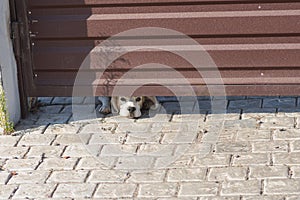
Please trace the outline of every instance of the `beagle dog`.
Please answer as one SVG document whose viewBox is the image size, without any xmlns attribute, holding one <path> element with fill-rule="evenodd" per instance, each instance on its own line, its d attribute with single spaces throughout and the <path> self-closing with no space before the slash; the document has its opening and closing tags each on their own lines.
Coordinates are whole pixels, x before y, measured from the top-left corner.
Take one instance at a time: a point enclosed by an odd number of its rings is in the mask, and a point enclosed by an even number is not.
<svg viewBox="0 0 300 200">
<path fill-rule="evenodd" d="M 99 110 L 100 113 L 104 114 L 113 113 L 117 113 L 121 116 L 127 117 L 130 118 L 137 118 L 141 117 L 142 113 L 142 109 L 147 109 L 156 110 L 159 106 L 159 104 L 156 98 L 157 97 L 150 96 L 128 97 L 119 96 L 115 97 L 106 97 L 102 96 L 97 98 L 101 101 L 102 105 Z"/>
</svg>

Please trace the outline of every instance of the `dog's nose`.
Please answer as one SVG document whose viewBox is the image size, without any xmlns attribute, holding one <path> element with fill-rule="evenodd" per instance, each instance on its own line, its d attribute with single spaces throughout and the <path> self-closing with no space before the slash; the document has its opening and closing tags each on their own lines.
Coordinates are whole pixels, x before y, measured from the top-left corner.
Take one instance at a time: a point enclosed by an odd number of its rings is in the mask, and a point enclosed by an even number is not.
<svg viewBox="0 0 300 200">
<path fill-rule="evenodd" d="M 132 113 L 137 110 L 136 109 L 135 107 L 128 107 L 128 111 L 131 113 Z"/>
</svg>

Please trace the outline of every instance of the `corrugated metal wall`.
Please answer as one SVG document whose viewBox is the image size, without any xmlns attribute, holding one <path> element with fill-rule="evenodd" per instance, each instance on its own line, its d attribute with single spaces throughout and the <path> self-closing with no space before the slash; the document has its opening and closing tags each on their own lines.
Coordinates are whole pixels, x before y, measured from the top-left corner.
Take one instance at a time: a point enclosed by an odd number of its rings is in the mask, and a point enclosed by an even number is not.
<svg viewBox="0 0 300 200">
<path fill-rule="evenodd" d="M 84 59 L 93 48 L 104 40 L 111 36 L 127 30 L 146 26 L 168 28 L 181 32 L 193 38 L 206 49 L 220 70 L 228 95 L 300 95 L 300 1 L 278 1 L 209 0 L 28 0 L 29 18 L 31 22 L 29 28 L 31 32 L 33 67 L 33 82 L 35 87 L 29 91 L 31 96 L 67 96 L 72 94 L 72 86 L 79 68 Z M 182 73 L 192 84 L 198 95 L 207 95 L 207 89 L 203 81 L 195 75 L 195 70 L 188 63 L 169 52 L 138 52 L 136 53 L 129 53 L 123 57 L 129 62 L 120 62 L 117 66 L 120 76 L 129 69 L 142 64 L 155 62 L 170 65 Z M 157 86 L 149 86 L 146 90 L 148 95 L 171 95 L 167 91 Z M 103 95 L 100 91 L 97 95 Z"/>
</svg>

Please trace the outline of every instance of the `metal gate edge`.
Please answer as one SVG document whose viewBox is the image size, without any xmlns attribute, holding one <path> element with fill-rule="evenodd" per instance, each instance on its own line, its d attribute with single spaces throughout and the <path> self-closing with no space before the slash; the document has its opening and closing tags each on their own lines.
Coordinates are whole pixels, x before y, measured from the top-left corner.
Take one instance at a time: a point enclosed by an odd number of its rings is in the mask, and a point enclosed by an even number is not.
<svg viewBox="0 0 300 200">
<path fill-rule="evenodd" d="M 31 45 L 29 29 L 29 22 L 28 15 L 27 0 L 9 0 L 10 8 L 11 33 L 11 37 L 13 45 L 14 52 L 17 65 L 17 71 L 19 92 L 21 111 L 21 117 L 24 118 L 28 115 L 29 111 L 28 98 L 30 95 L 30 93 L 34 93 L 35 87 L 33 80 L 33 75 L 32 66 L 33 68 Z"/>
</svg>

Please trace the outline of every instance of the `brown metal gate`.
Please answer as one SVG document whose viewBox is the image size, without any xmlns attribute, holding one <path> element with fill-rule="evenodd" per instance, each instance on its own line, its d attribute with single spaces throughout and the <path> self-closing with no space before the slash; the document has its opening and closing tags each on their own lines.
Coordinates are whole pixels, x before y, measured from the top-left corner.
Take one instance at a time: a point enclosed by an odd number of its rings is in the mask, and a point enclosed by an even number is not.
<svg viewBox="0 0 300 200">
<path fill-rule="evenodd" d="M 71 96 L 76 75 L 83 60 L 94 47 L 111 36 L 126 30 L 145 26 L 169 28 L 183 33 L 193 38 L 204 47 L 218 66 L 224 82 L 227 95 L 300 95 L 300 0 L 289 0 L 172 0 L 28 0 L 26 5 L 23 0 L 15 0 L 22 32 L 21 37 L 28 37 L 30 46 L 26 48 L 26 42 L 24 42 L 20 53 L 23 57 L 22 73 L 24 88 L 29 96 Z M 142 52 L 123 55 L 128 62 L 121 63 L 113 70 L 124 72 L 132 67 L 151 62 L 166 63 L 183 74 L 192 84 L 198 95 L 208 95 L 207 88 L 202 79 L 193 77 L 194 69 L 187 63 L 168 52 L 154 52 L 146 54 Z M 147 89 L 147 93 L 154 95 L 170 95 L 162 86 L 150 85 Z M 99 92 L 94 95 L 104 95 Z"/>
</svg>

